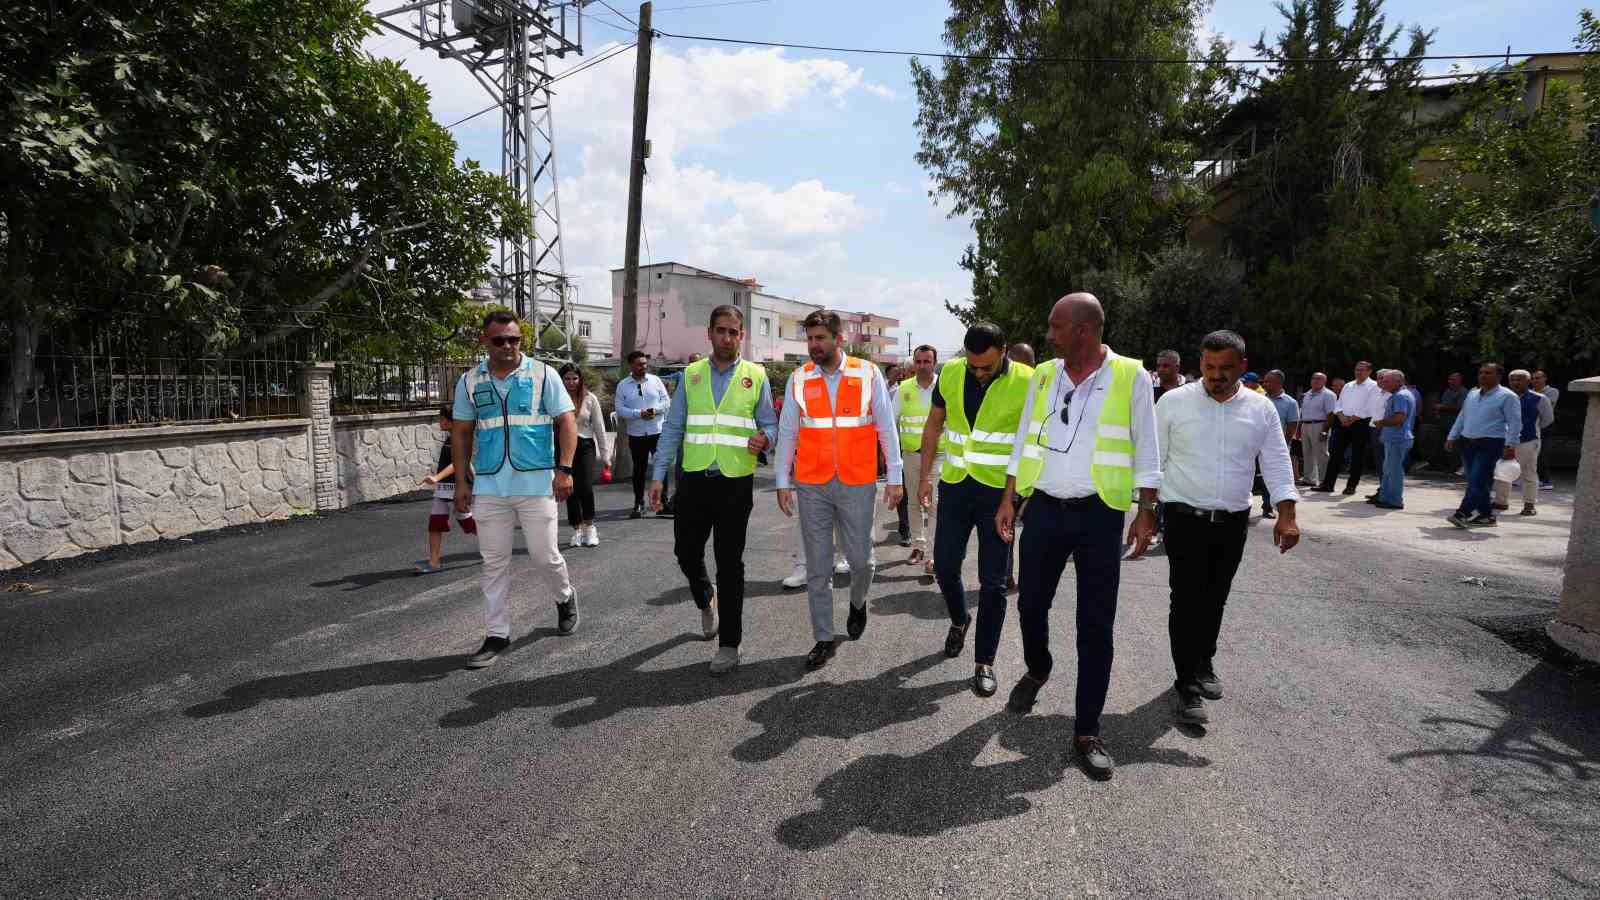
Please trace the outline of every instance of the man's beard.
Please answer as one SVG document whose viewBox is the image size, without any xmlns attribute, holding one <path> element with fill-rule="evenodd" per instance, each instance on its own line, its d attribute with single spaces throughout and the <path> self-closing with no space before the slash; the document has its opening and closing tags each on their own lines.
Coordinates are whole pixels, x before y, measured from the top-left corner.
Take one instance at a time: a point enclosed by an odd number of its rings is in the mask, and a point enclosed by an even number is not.
<svg viewBox="0 0 1600 900">
<path fill-rule="evenodd" d="M 833 355 L 832 353 L 818 349 L 810 349 L 809 354 L 812 361 L 820 365 L 828 362 Z"/>
<path fill-rule="evenodd" d="M 1206 384 L 1208 392 L 1212 394 L 1223 394 L 1228 392 L 1234 382 L 1225 380 L 1221 381 L 1207 379 Z"/>
<path fill-rule="evenodd" d="M 720 363 L 729 363 L 736 359 L 738 355 L 737 349 L 729 349 L 725 351 L 719 348 L 713 348 L 713 358 Z"/>
</svg>

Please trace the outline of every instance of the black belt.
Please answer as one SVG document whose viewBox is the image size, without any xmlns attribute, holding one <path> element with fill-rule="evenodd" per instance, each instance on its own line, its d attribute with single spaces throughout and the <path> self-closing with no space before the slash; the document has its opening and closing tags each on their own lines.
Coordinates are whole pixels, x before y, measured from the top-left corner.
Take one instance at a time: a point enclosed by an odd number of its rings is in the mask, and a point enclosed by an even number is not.
<svg viewBox="0 0 1600 900">
<path fill-rule="evenodd" d="M 1063 508 L 1077 508 L 1093 504 L 1105 505 L 1098 495 L 1091 495 L 1075 498 L 1058 498 L 1041 491 L 1034 491 L 1029 500 Z"/>
<path fill-rule="evenodd" d="M 1318 420 L 1300 420 L 1304 424 L 1317 424 L 1322 423 L 1326 421 L 1325 419 L 1320 419 Z"/>
<path fill-rule="evenodd" d="M 1213 510 L 1197 508 L 1184 503 L 1168 501 L 1164 505 L 1165 512 L 1169 514 L 1176 514 L 1200 518 L 1212 523 L 1227 523 L 1248 520 L 1250 513 L 1249 509 L 1241 511 Z"/>
</svg>

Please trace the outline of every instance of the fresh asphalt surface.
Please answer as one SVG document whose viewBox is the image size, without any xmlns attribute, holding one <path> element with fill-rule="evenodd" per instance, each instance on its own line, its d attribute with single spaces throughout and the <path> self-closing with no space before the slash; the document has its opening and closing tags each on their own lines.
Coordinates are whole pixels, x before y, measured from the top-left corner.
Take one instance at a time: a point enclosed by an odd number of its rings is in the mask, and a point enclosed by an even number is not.
<svg viewBox="0 0 1600 900">
<path fill-rule="evenodd" d="M 750 526 L 744 664 L 717 680 L 673 556 L 670 522 L 624 520 L 625 489 L 602 490 L 601 547 L 566 551 L 584 616 L 576 636 L 557 637 L 550 599 L 520 592 L 513 651 L 487 671 L 461 669 L 483 635 L 474 548 L 457 532 L 447 537 L 448 570 L 420 579 L 409 572 L 424 545 L 425 502 L 414 499 L 65 562 L 26 576 L 33 590 L 0 595 L 6 666 L 0 720 L 0 894 L 11 896 L 537 897 L 1596 896 L 1600 882 L 1600 687 L 1516 650 L 1469 619 L 1549 614 L 1559 588 L 1560 530 L 1530 576 L 1505 578 L 1428 554 L 1435 519 L 1404 546 L 1374 538 L 1332 500 L 1303 503 L 1307 542 L 1280 558 L 1258 519 L 1228 612 L 1218 664 L 1227 694 L 1206 733 L 1172 727 L 1166 640 L 1167 566 L 1161 554 L 1123 566 L 1117 661 L 1103 730 L 1119 765 L 1113 782 L 1094 783 L 1069 763 L 1075 638 L 1070 567 L 1051 622 L 1058 670 L 1030 716 L 1005 712 L 1004 697 L 1021 670 L 1014 612 L 1003 635 L 999 696 L 982 701 L 967 691 L 972 655 L 943 659 L 944 604 L 893 544 L 881 546 L 867 632 L 818 673 L 802 671 L 811 642 L 802 592 L 783 592 L 792 529 L 763 491 Z"/>
</svg>

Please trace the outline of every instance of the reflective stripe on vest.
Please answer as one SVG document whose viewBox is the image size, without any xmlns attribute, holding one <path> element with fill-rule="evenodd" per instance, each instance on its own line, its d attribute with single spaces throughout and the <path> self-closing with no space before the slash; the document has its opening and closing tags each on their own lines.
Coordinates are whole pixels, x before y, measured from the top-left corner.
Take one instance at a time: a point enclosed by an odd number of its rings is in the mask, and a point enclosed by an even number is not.
<svg viewBox="0 0 1600 900">
<path fill-rule="evenodd" d="M 1102 405 L 1096 426 L 1091 468 L 1091 475 L 1099 497 L 1109 507 L 1122 511 L 1131 509 L 1134 479 L 1134 446 L 1131 429 L 1131 410 L 1135 380 L 1146 377 L 1139 361 L 1120 356 L 1108 350 L 1103 367 L 1110 367 L 1112 381 Z M 1045 452 L 1044 439 L 1058 363 L 1038 367 L 1030 383 L 1033 405 L 1027 440 L 1017 476 L 1017 490 L 1031 490 L 1042 471 Z"/>
<path fill-rule="evenodd" d="M 875 482 L 877 472 L 877 435 L 872 407 L 874 366 L 847 355 L 841 363 L 841 374 L 835 402 L 830 401 L 822 373 L 814 362 L 809 362 L 790 376 L 789 401 L 795 404 L 800 420 L 795 460 L 794 481 L 806 484 L 824 484 L 836 477 L 845 484 L 858 485 Z"/>
<path fill-rule="evenodd" d="M 930 404 L 924 401 L 922 391 L 915 377 L 910 377 L 903 381 L 897 388 L 899 395 L 899 415 L 897 423 L 902 452 L 917 452 L 921 449 L 923 429 L 927 420 Z"/>
<path fill-rule="evenodd" d="M 946 458 L 940 474 L 941 481 L 956 484 L 968 477 L 991 487 L 1003 488 L 1033 371 L 1031 367 L 1014 362 L 987 388 L 974 422 L 969 423 L 964 406 L 967 369 L 965 358 L 948 361 L 941 370 L 937 388 L 945 400 L 946 418 L 941 443 Z"/>
<path fill-rule="evenodd" d="M 711 385 L 712 371 L 710 359 L 702 359 L 684 370 L 682 383 L 687 405 L 682 468 L 686 471 L 705 471 L 714 463 L 722 474 L 728 477 L 742 477 L 752 474 L 756 467 L 756 456 L 748 451 L 748 441 L 757 431 L 757 423 L 753 417 L 766 377 L 765 369 L 742 359 L 736 363 L 719 405 L 715 403 Z"/>
</svg>

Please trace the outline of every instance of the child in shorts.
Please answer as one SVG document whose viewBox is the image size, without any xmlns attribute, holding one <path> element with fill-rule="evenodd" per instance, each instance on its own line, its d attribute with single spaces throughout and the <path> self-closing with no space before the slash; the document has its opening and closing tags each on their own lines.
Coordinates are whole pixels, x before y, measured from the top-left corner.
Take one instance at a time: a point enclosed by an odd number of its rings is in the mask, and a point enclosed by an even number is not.
<svg viewBox="0 0 1600 900">
<path fill-rule="evenodd" d="M 442 569 L 442 536 L 449 531 L 449 519 L 454 506 L 455 483 L 451 444 L 449 437 L 453 417 L 451 404 L 444 404 L 440 410 L 439 428 L 447 437 L 441 448 L 435 472 L 423 479 L 423 484 L 433 486 L 434 490 L 428 521 L 429 560 L 417 562 L 415 573 L 419 575 L 436 573 Z M 469 535 L 476 535 L 476 524 L 470 511 L 456 517 L 462 531 Z M 472 482 L 470 472 L 467 481 Z"/>
</svg>

